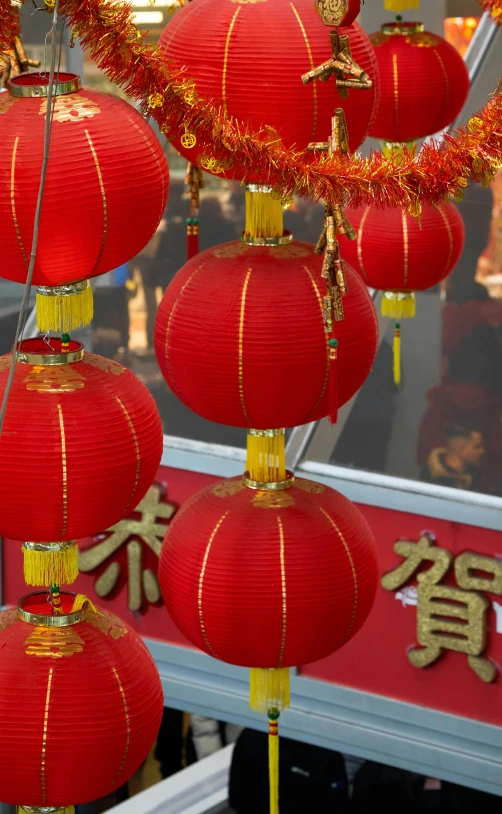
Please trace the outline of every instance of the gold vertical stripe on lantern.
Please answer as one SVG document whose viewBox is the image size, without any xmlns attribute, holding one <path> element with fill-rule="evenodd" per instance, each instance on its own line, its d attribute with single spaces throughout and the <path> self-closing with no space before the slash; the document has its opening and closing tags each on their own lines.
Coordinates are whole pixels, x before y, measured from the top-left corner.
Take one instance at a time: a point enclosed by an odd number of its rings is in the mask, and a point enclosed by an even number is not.
<svg viewBox="0 0 502 814">
<path fill-rule="evenodd" d="M 11 204 L 11 209 L 17 238 L 20 248 L 25 266 L 28 268 L 28 261 L 22 240 L 17 216 L 15 200 L 15 176 L 16 158 L 19 139 L 18 135 L 15 139 L 13 149 L 11 165 L 10 192 Z"/>
<path fill-rule="evenodd" d="M 313 70 L 316 68 L 311 46 L 303 23 L 297 9 L 293 3 L 290 3 L 291 7 L 300 27 L 306 46 L 310 64 L 310 69 Z M 311 140 L 315 142 L 315 136 L 317 128 L 318 105 L 317 100 L 318 85 L 315 80 L 312 84 L 313 96 L 313 120 Z"/>
<path fill-rule="evenodd" d="M 284 481 L 286 477 L 285 456 L 285 429 L 263 430 L 252 429 L 248 432 L 247 441 L 247 470 L 248 476 L 251 480 L 262 483 L 271 483 Z"/>
</svg>

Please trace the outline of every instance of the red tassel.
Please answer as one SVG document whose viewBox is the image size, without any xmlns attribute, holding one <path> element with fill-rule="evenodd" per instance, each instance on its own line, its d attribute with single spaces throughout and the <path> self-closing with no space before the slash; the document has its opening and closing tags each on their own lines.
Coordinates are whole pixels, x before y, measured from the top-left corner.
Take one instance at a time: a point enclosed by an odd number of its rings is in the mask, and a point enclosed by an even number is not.
<svg viewBox="0 0 502 814">
<path fill-rule="evenodd" d="M 338 345 L 338 340 L 332 337 L 329 341 L 329 345 L 330 363 L 328 387 L 329 391 L 329 419 L 331 424 L 335 424 L 337 420 L 338 410 L 338 372 L 337 367 Z"/>
<path fill-rule="evenodd" d="M 187 260 L 189 260 L 196 256 L 199 252 L 199 222 L 198 218 L 187 218 Z"/>
</svg>

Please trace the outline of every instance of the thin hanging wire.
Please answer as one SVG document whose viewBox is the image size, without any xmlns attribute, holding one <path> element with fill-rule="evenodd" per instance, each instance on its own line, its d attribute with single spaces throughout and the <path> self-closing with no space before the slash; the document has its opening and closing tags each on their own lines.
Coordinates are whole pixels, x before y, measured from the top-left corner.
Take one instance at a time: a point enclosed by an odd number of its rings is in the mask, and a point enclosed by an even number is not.
<svg viewBox="0 0 502 814">
<path fill-rule="evenodd" d="M 44 133 L 44 145 L 42 165 L 34 222 L 33 236 L 26 281 L 16 331 L 12 356 L 12 362 L 0 410 L 0 438 L 3 431 L 4 420 L 18 360 L 18 345 L 24 329 L 28 315 L 29 303 L 37 249 L 41 211 L 49 157 L 51 131 L 56 97 L 53 94 L 54 78 L 56 71 L 57 43 L 57 30 L 59 19 L 59 0 L 56 0 L 54 11 L 51 31 L 52 35 L 51 56 L 51 62 L 48 85 L 45 128 Z M 61 42 L 59 52 L 58 71 L 61 58 Z"/>
</svg>

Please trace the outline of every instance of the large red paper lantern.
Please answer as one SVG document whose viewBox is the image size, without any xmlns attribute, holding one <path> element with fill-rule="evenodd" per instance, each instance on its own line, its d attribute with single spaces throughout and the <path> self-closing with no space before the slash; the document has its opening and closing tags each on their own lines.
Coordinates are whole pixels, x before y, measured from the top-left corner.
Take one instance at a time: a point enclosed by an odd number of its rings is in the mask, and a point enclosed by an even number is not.
<svg viewBox="0 0 502 814">
<path fill-rule="evenodd" d="M 318 419 L 328 414 L 328 381 L 330 365 L 330 351 L 323 318 L 323 296 L 326 284 L 321 276 L 322 258 L 315 254 L 314 245 L 296 241 L 280 246 L 255 246 L 237 241 L 206 250 L 188 262 L 178 273 L 166 291 L 158 311 L 155 334 L 155 346 L 159 364 L 169 386 L 184 404 L 207 419 L 230 425 L 262 429 L 294 426 Z M 378 330 L 373 303 L 365 286 L 351 268 L 346 267 L 348 293 L 344 298 L 345 320 L 336 324 L 336 334 L 339 341 L 337 368 L 339 406 L 350 399 L 367 377 L 375 356 Z"/>
<path fill-rule="evenodd" d="M 0 441 L 0 536 L 27 541 L 48 541 L 73 540 L 91 535 L 109 527 L 127 515 L 146 493 L 154 478 L 160 462 L 163 442 L 161 421 L 154 401 L 147 389 L 131 372 L 117 363 L 91 353 L 84 353 L 81 343 L 70 341 L 67 353 L 61 353 L 61 340 L 40 338 L 22 341 Z M 12 354 L 0 357 L 0 401 L 3 396 L 12 362 Z"/>
<path fill-rule="evenodd" d="M 55 616 L 45 593 L 26 596 L 19 604 L 19 608 L 0 612 L 0 645 L 2 656 L 0 667 L 0 784 L 2 801 L 45 810 L 89 802 L 104 797 L 126 782 L 148 755 L 157 734 L 163 711 L 163 696 L 161 682 L 153 660 L 139 636 L 127 625 L 108 611 L 84 608 L 72 613 L 74 595 L 61 593 L 61 614 Z"/>
<path fill-rule="evenodd" d="M 340 248 L 342 255 L 359 273 L 368 286 L 391 293 L 405 294 L 430 288 L 436 285 L 450 273 L 458 261 L 464 246 L 465 231 L 462 217 L 453 203 L 446 203 L 435 208 L 428 205 L 424 206 L 419 219 L 411 216 L 408 211 L 402 208 L 377 209 L 369 206 L 355 210 L 348 208 L 344 210 L 357 233 L 357 239 L 351 242 L 345 237 L 340 237 Z"/>
<path fill-rule="evenodd" d="M 381 31 L 371 35 L 380 74 L 381 94 L 376 114 L 370 127 L 370 135 L 387 142 L 409 142 L 438 132 L 452 123 L 461 111 L 469 92 L 469 76 L 464 61 L 455 48 L 439 35 L 425 31 L 420 23 L 385 23 Z"/>
<path fill-rule="evenodd" d="M 168 611 L 183 634 L 195 645 L 208 654 L 233 664 L 257 668 L 279 669 L 308 663 L 327 656 L 347 642 L 363 624 L 371 608 L 376 590 L 378 573 L 374 542 L 369 527 L 357 508 L 339 493 L 318 483 L 301 479 L 290 480 L 286 488 L 248 488 L 242 478 L 234 478 L 207 487 L 185 504 L 171 524 L 162 547 L 159 570 L 161 589 Z"/>
<path fill-rule="evenodd" d="M 346 99 L 335 98 L 332 83 L 314 82 L 307 86 L 302 85 L 301 76 L 330 58 L 329 29 L 324 26 L 311 0 L 240 3 L 236 4 L 219 0 L 194 0 L 179 11 L 163 32 L 160 41 L 161 50 L 174 69 L 184 69 L 186 77 L 193 81 L 195 91 L 241 123 L 248 123 L 255 132 L 266 125 L 277 131 L 285 146 L 304 150 L 311 141 L 325 142 L 331 131 L 331 120 L 335 106 L 342 107 L 346 113 L 351 149 L 356 150 L 366 137 L 379 96 L 378 74 L 373 49 L 367 36 L 357 23 L 340 32 L 349 36 L 353 59 L 368 73 L 374 87 L 365 91 L 351 91 Z M 195 143 L 192 133 L 173 138 L 173 145 L 192 163 L 203 159 L 200 146 Z M 225 177 L 242 178 L 237 159 L 233 166 L 225 169 Z M 204 30 L 204 49 L 194 48 Z M 354 17 L 356 3 L 352 3 L 349 20 Z M 256 167 L 255 181 L 261 175 Z"/>
<path fill-rule="evenodd" d="M 165 209 L 169 184 L 168 166 L 160 144 L 148 123 L 130 104 L 110 94 L 81 87 L 79 78 L 75 74 L 60 73 L 55 84 L 55 103 L 50 148 L 33 282 L 36 286 L 57 287 L 78 282 L 114 269 L 138 254 L 154 233 Z M 18 282 L 25 282 L 32 240 L 34 219 L 42 162 L 48 77 L 38 74 L 23 74 L 10 81 L 8 93 L 0 95 L 0 265 L 2 277 Z M 57 298 L 42 289 L 49 307 Z M 86 284 L 81 282 L 80 290 L 87 291 Z"/>
</svg>

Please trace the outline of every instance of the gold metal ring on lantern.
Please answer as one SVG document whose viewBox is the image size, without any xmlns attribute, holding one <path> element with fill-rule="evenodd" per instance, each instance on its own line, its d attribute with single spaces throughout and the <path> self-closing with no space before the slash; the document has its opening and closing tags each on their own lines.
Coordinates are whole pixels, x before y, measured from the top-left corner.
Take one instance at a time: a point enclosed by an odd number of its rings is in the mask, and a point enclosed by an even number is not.
<svg viewBox="0 0 502 814">
<path fill-rule="evenodd" d="M 382 33 L 388 35 L 412 35 L 425 32 L 425 28 L 424 24 L 417 22 L 413 23 L 397 22 L 391 23 L 383 24 L 381 28 Z"/>
<path fill-rule="evenodd" d="M 45 366 L 56 366 L 74 363 L 82 360 L 84 356 L 84 348 L 83 344 L 72 340 L 72 342 L 78 346 L 75 350 L 66 352 L 51 352 L 49 348 L 46 353 L 40 352 L 31 352 L 19 350 L 17 356 L 17 361 L 23 364 Z M 49 543 L 42 546 L 51 545 L 58 545 L 71 547 L 71 544 Z M 36 546 L 36 543 L 25 543 L 24 546 Z M 34 550 L 47 550 L 44 548 L 38 549 L 34 548 Z M 21 343 L 21 348 L 27 341 Z M 64 550 L 62 548 L 56 550 Z"/>
<path fill-rule="evenodd" d="M 90 280 L 86 279 L 75 283 L 66 284 L 55 286 L 37 286 L 37 293 L 43 296 L 56 297 L 73 296 L 71 295 L 80 294 L 91 287 Z"/>
<path fill-rule="evenodd" d="M 243 484 L 248 488 L 259 491 L 281 491 L 290 488 L 294 485 L 295 477 L 293 473 L 287 470 L 285 480 L 272 482 L 263 482 L 254 480 L 249 477 L 249 473 L 245 472 L 242 477 Z"/>
<path fill-rule="evenodd" d="M 258 237 L 247 235 L 243 232 L 241 235 L 241 241 L 247 245 L 256 246 L 276 246 L 287 245 L 292 242 L 293 236 L 290 232 L 285 230 L 282 237 Z"/>
<path fill-rule="evenodd" d="M 21 809 L 29 814 L 59 814 L 67 810 L 68 806 L 62 807 L 42 806 L 44 807 L 22 806 Z"/>
<path fill-rule="evenodd" d="M 249 435 L 257 437 L 275 437 L 285 435 L 285 428 L 273 429 L 254 429 L 252 428 L 247 431 Z"/>
<path fill-rule="evenodd" d="M 10 95 L 15 97 L 36 98 L 48 97 L 49 79 L 44 75 L 36 73 L 24 72 L 15 77 L 8 82 L 8 90 Z M 53 86 L 53 96 L 67 95 L 81 90 L 81 78 L 76 74 L 65 72 L 60 72 L 69 78 L 61 81 L 55 80 Z M 19 81 L 29 76 L 30 84 L 24 84 Z"/>
<path fill-rule="evenodd" d="M 24 595 L 19 601 L 17 610 L 19 619 L 33 626 L 52 627 L 68 627 L 86 620 L 89 608 L 85 606 L 80 609 L 67 614 L 56 615 L 50 614 L 35 613 L 24 608 L 23 604 L 26 600 L 36 596 L 47 597 L 47 590 Z M 67 592 L 60 592 L 60 596 L 69 596 L 74 597 L 77 595 Z M 55 811 L 60 810 L 56 808 Z"/>
<path fill-rule="evenodd" d="M 253 193 L 272 193 L 273 189 L 272 186 L 256 184 L 255 183 L 246 184 L 246 191 Z"/>
</svg>

